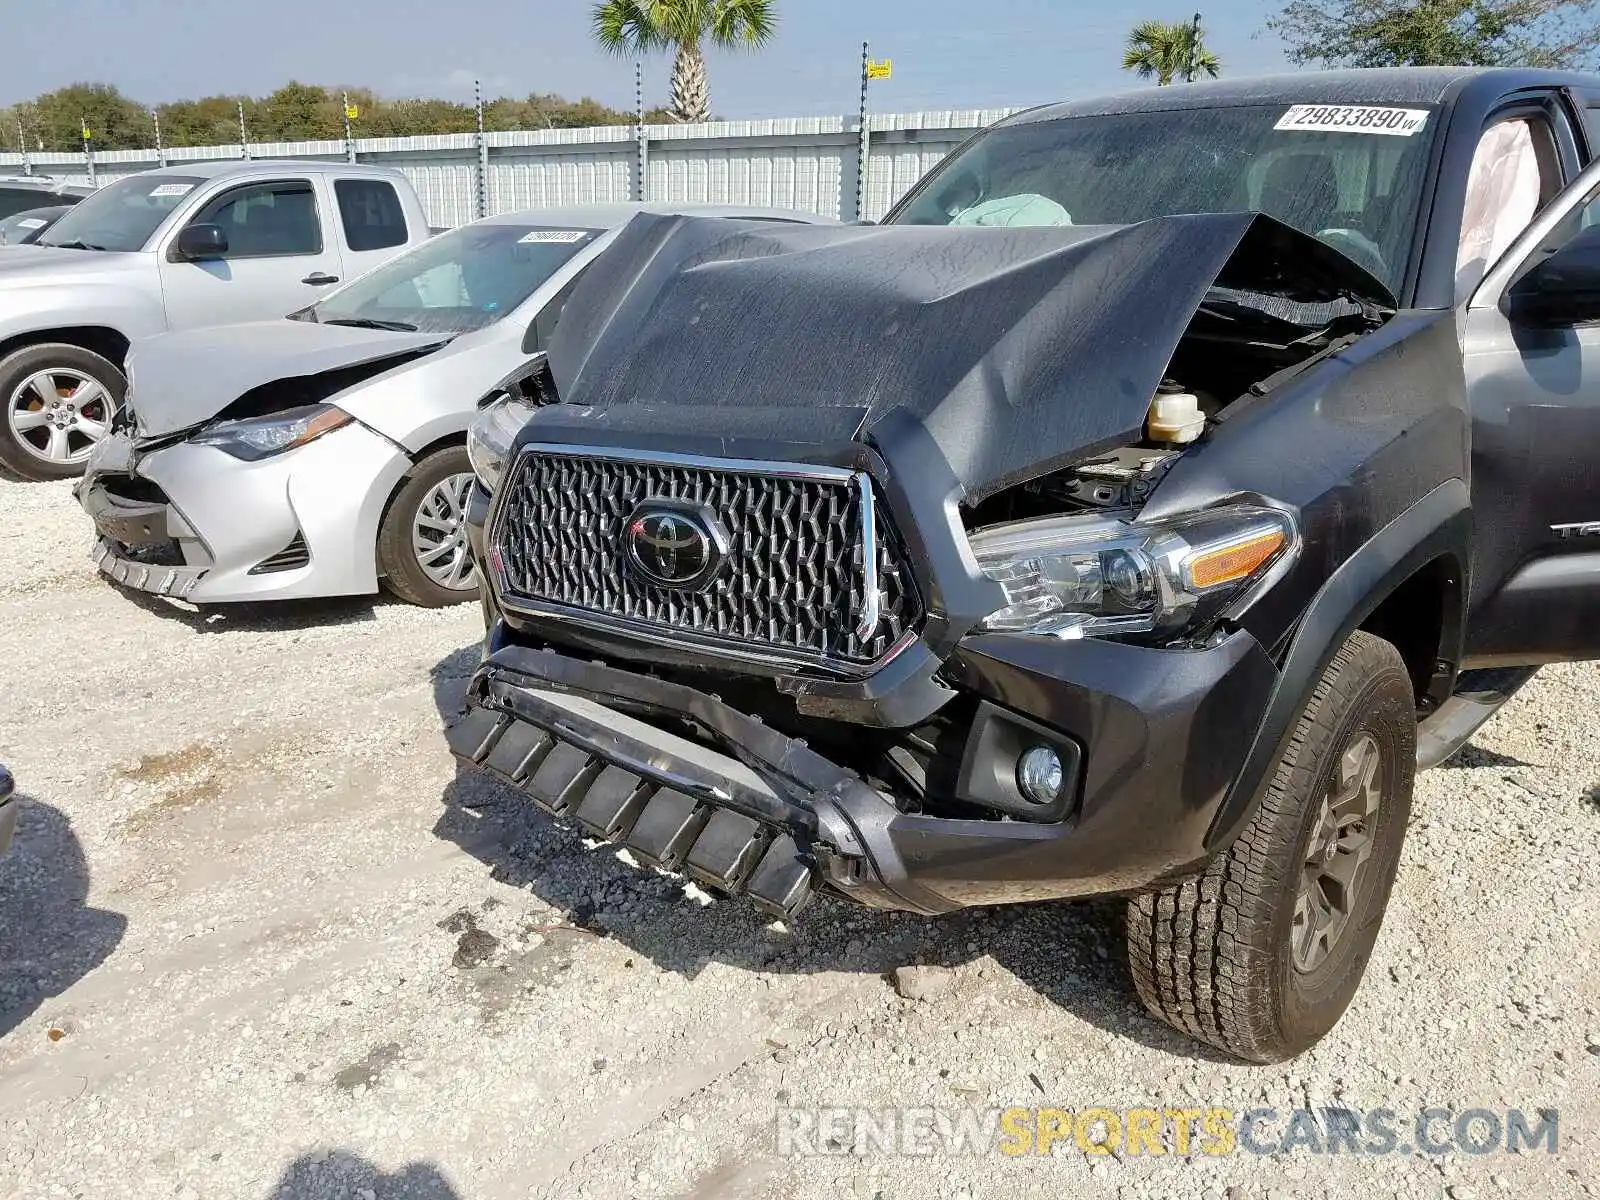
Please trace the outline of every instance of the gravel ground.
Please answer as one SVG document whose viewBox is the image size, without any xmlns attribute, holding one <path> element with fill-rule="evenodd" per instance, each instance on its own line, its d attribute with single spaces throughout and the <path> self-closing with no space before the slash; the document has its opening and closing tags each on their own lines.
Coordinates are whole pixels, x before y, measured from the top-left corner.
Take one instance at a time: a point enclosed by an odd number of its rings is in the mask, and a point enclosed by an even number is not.
<svg viewBox="0 0 1600 1200">
<path fill-rule="evenodd" d="M 1286 1066 L 1250 1069 L 1216 1059 L 1142 1015 L 1120 958 L 1116 904 L 1018 907 L 930 921 L 819 903 L 786 929 L 741 903 L 704 904 L 675 880 L 629 868 L 478 777 L 457 777 L 440 732 L 457 708 L 479 630 L 472 607 L 436 613 L 362 602 L 197 614 L 120 593 L 87 564 L 88 530 L 64 486 L 0 485 L 0 653 L 6 689 L 0 748 L 27 794 L 17 848 L 0 866 L 0 1196 L 496 1200 L 513 1197 L 974 1197 L 1581 1196 L 1600 1188 L 1600 986 L 1599 741 L 1592 735 L 1600 668 L 1548 669 L 1449 766 L 1423 776 L 1392 913 L 1354 1008 L 1321 1048 Z M 1013 1106 L 1148 1106 L 1559 1109 L 1559 1154 L 1088 1157 L 1068 1139 L 1050 1156 L 779 1156 L 774 1115 L 781 1106 Z M 898 995 L 893 969 L 920 963 L 927 970 Z"/>
</svg>

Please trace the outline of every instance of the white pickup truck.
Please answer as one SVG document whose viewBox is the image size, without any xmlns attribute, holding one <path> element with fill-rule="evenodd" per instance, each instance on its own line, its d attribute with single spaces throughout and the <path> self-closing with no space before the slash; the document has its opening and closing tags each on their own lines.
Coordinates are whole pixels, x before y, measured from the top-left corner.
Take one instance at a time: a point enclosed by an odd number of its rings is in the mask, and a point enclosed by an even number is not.
<svg viewBox="0 0 1600 1200">
<path fill-rule="evenodd" d="M 375 266 L 431 234 L 421 203 L 403 175 L 393 170 L 334 162 L 256 160 L 183 164 L 122 178 L 83 200 L 31 246 L 0 247 L 0 473 L 36 480 L 78 475 L 96 443 L 108 432 L 125 390 L 124 363 L 130 341 L 161 332 L 281 316 L 313 302 L 329 286 Z"/>
</svg>

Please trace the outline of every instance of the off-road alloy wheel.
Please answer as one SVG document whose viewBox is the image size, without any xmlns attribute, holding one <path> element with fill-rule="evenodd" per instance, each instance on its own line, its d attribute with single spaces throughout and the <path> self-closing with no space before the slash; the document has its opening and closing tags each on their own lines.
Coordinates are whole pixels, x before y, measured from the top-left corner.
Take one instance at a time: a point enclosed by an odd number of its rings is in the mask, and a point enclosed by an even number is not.
<svg viewBox="0 0 1600 1200">
<path fill-rule="evenodd" d="M 378 569 L 389 592 L 409 603 L 426 607 L 440 607 L 477 599 L 478 577 L 467 542 L 466 507 L 474 476 L 464 446 L 443 448 L 417 463 L 398 489 L 384 517 L 377 543 Z"/>
<path fill-rule="evenodd" d="M 110 431 L 113 416 L 124 400 L 125 380 L 120 370 L 104 357 L 74 345 L 55 343 L 25 347 L 0 361 L 0 470 L 32 482 L 80 476 L 92 451 Z"/>
<path fill-rule="evenodd" d="M 1416 719 L 1412 682 L 1396 649 L 1383 640 L 1359 631 L 1345 642 L 1320 680 L 1272 777 L 1261 806 L 1234 844 L 1201 875 L 1130 901 L 1128 917 L 1129 964 L 1139 996 L 1152 1013 L 1192 1036 L 1245 1060 L 1270 1063 L 1294 1056 L 1317 1042 L 1337 1023 L 1357 989 L 1376 939 L 1396 873 L 1410 807 L 1415 769 Z"/>
</svg>

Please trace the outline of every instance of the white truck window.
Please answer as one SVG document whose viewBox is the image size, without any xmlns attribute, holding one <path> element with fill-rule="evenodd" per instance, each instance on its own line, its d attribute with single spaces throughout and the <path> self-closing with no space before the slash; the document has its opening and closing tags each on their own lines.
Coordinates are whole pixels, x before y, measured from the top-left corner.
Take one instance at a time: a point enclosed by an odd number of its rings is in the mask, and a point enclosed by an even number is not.
<svg viewBox="0 0 1600 1200">
<path fill-rule="evenodd" d="M 243 186 L 227 193 L 202 211 L 199 222 L 218 224 L 228 236 L 229 247 L 225 258 L 241 258 L 319 254 L 323 244 L 314 191 L 308 181 L 280 181 Z"/>
<path fill-rule="evenodd" d="M 340 179 L 335 182 L 334 188 L 346 242 L 349 249 L 357 252 L 384 249 L 405 244 L 408 235 L 403 207 L 393 185 L 380 179 Z"/>
</svg>

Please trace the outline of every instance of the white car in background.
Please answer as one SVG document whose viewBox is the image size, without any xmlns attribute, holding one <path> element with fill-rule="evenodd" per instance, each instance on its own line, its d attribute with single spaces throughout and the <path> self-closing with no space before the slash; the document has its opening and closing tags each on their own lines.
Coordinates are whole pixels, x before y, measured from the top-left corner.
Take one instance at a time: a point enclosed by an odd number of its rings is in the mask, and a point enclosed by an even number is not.
<svg viewBox="0 0 1600 1200">
<path fill-rule="evenodd" d="M 420 201 L 404 174 L 391 169 L 343 162 L 247 161 L 191 163 L 129 175 L 85 197 L 28 244 L 0 247 L 0 473 L 34 481 L 78 475 L 96 445 L 107 433 L 123 397 L 125 357 L 130 343 L 154 334 L 278 316 L 315 300 L 331 287 L 377 266 L 432 235 Z M 32 208 L 49 202 L 49 192 L 34 188 Z"/>
<path fill-rule="evenodd" d="M 474 598 L 478 582 L 465 540 L 464 509 L 473 478 L 464 439 L 481 401 L 540 351 L 578 278 L 636 213 L 645 212 L 815 223 L 824 219 L 781 209 L 617 204 L 537 210 L 489 218 L 436 237 L 286 318 L 159 336 L 137 344 L 130 355 L 128 395 L 117 427 L 93 456 L 76 492 L 96 526 L 95 559 L 103 573 L 122 585 L 199 604 L 365 594 L 386 588 L 408 602 L 435 607 Z"/>
</svg>

